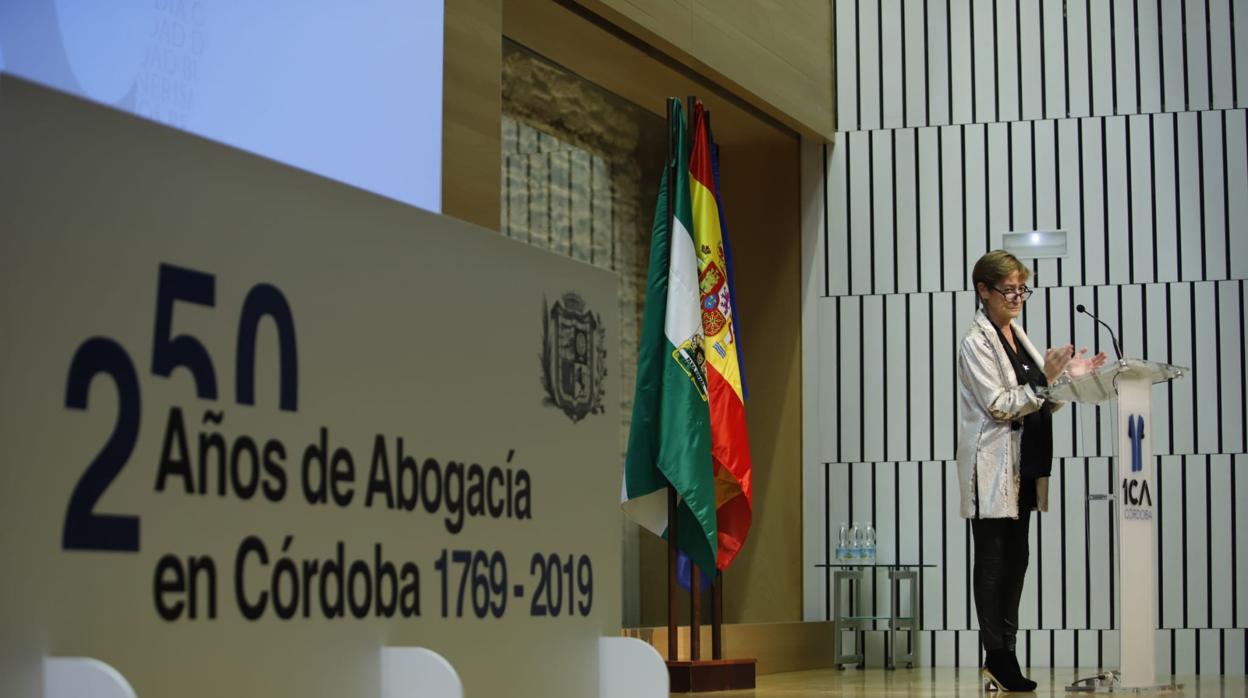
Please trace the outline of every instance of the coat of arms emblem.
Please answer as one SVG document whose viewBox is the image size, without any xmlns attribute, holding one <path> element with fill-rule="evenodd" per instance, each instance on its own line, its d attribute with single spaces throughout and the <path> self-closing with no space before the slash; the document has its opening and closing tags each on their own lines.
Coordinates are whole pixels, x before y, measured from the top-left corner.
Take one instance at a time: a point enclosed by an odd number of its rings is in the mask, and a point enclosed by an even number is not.
<svg viewBox="0 0 1248 698">
<path fill-rule="evenodd" d="M 582 297 L 569 291 L 551 305 L 543 298 L 543 317 L 544 341 L 541 357 L 543 384 L 547 394 L 544 404 L 557 406 L 575 423 L 589 415 L 603 412 L 604 380 L 607 372 L 606 363 L 605 329 L 600 315 L 589 310 Z"/>
</svg>

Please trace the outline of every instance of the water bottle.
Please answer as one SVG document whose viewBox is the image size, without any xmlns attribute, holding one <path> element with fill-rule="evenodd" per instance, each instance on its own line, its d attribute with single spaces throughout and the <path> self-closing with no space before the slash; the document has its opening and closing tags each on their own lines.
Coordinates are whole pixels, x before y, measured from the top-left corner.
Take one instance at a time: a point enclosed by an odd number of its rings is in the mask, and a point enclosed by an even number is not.
<svg viewBox="0 0 1248 698">
<path fill-rule="evenodd" d="M 849 558 L 851 544 L 849 528 L 846 522 L 841 522 L 838 529 L 837 540 L 836 559 L 840 562 L 846 562 Z"/>
<path fill-rule="evenodd" d="M 863 545 L 865 556 L 869 562 L 874 563 L 876 558 L 876 532 L 872 524 L 868 522 L 863 533 L 864 545 Z"/>
<path fill-rule="evenodd" d="M 862 548 L 862 531 L 857 521 L 853 523 L 848 535 L 850 543 L 850 547 L 846 558 L 851 561 L 857 561 L 861 558 Z"/>
</svg>

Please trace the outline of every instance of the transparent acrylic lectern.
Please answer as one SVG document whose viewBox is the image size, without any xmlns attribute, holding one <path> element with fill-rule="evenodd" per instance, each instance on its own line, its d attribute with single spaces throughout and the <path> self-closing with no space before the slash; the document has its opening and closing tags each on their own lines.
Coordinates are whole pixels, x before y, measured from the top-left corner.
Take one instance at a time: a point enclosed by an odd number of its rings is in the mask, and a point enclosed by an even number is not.
<svg viewBox="0 0 1248 698">
<path fill-rule="evenodd" d="M 1077 681 L 1066 688 L 1069 692 L 1141 692 L 1181 690 L 1181 685 L 1157 682 L 1155 646 L 1157 623 L 1155 492 L 1156 488 L 1151 446 L 1151 389 L 1153 385 L 1182 377 L 1187 369 L 1157 362 L 1127 358 L 1106 364 L 1101 370 L 1081 376 L 1065 375 L 1047 389 L 1047 398 L 1068 402 L 1117 405 L 1117 423 L 1116 492 L 1109 498 L 1116 502 L 1118 531 L 1117 562 L 1119 571 L 1120 669 Z"/>
</svg>

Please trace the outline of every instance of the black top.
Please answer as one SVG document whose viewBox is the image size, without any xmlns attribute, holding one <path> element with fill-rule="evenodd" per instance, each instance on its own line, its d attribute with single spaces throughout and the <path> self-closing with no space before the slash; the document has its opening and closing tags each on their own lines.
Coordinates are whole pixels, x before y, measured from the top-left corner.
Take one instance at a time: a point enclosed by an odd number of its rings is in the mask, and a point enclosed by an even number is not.
<svg viewBox="0 0 1248 698">
<path fill-rule="evenodd" d="M 1022 429 L 1020 461 L 1020 471 L 1019 508 L 1020 512 L 1033 510 L 1037 507 L 1036 478 L 1050 476 L 1052 467 L 1052 415 L 1047 403 L 1041 409 L 1031 413 L 1012 423 L 1013 430 Z M 1019 385 L 1028 385 L 1035 389 L 1044 388 L 1048 383 L 1040 364 L 1025 348 L 1017 352 L 1007 341 L 998 327 L 998 336 L 1013 367 Z"/>
</svg>

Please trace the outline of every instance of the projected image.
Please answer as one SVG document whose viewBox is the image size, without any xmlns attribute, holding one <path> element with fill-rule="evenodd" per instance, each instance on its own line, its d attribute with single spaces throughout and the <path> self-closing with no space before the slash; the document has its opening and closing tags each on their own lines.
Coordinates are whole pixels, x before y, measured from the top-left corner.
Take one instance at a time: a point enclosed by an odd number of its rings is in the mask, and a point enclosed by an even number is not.
<svg viewBox="0 0 1248 698">
<path fill-rule="evenodd" d="M 440 211 L 443 12 L 441 2 L 298 0 L 5 0 L 0 3 L 0 70 L 433 211 Z"/>
</svg>

